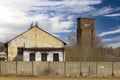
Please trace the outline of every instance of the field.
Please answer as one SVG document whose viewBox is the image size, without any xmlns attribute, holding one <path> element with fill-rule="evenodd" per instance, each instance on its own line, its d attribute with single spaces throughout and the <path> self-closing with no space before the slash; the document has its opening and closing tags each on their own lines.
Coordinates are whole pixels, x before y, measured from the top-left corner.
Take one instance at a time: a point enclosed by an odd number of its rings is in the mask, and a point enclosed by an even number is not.
<svg viewBox="0 0 120 80">
<path fill-rule="evenodd" d="M 66 77 L 68 78 L 62 77 L 22 77 L 18 76 L 20 77 L 10 76 L 2 76 L 1 75 L 0 80 L 120 80 L 120 78 L 76 78 Z"/>
</svg>

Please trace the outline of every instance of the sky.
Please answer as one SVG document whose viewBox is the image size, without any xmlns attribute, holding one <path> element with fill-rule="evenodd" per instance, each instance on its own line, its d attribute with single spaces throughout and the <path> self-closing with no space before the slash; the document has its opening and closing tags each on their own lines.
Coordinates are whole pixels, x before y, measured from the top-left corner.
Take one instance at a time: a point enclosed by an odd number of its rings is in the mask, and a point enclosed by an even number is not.
<svg viewBox="0 0 120 80">
<path fill-rule="evenodd" d="M 93 18 L 95 19 L 95 25 L 96 33 L 102 40 L 107 46 L 115 48 L 120 46 L 120 0 L 0 0 L 0 40 L 1 42 L 5 42 L 13 38 L 21 33 L 25 31 L 30 27 L 31 23 L 37 21 L 39 25 L 39 27 L 43 29 L 51 34 L 64 41 L 67 43 L 68 43 L 68 36 L 71 31 L 76 31 L 77 25 L 77 20 L 76 20 L 78 17 Z"/>
</svg>

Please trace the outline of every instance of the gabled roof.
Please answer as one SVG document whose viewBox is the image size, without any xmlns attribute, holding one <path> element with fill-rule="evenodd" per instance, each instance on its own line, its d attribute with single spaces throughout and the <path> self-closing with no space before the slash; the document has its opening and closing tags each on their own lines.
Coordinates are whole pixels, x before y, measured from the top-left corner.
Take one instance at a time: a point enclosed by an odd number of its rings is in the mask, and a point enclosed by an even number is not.
<svg viewBox="0 0 120 80">
<path fill-rule="evenodd" d="M 7 44 L 18 37 L 30 30 L 35 27 L 41 30 L 51 36 L 55 38 L 63 43 L 65 44 L 63 45 L 67 45 L 68 44 L 54 36 L 46 31 L 40 28 L 37 24 L 37 22 L 34 27 L 32 23 L 31 26 L 28 30 L 27 30 L 24 32 L 20 34 L 14 38 L 6 42 L 6 44 Z"/>
</svg>

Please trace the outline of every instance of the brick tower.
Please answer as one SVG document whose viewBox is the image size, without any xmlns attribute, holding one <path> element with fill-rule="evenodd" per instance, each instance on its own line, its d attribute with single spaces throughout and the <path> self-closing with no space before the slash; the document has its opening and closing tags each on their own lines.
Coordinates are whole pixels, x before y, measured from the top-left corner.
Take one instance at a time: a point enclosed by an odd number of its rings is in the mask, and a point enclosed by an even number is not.
<svg viewBox="0 0 120 80">
<path fill-rule="evenodd" d="M 90 18 L 77 18 L 77 43 L 79 47 L 80 45 L 80 49 L 81 47 L 83 51 L 84 49 L 84 53 L 87 54 L 84 56 L 89 56 L 90 54 L 91 52 L 92 54 L 91 49 L 94 48 L 95 44 L 95 30 L 94 23 L 94 19 Z"/>
</svg>

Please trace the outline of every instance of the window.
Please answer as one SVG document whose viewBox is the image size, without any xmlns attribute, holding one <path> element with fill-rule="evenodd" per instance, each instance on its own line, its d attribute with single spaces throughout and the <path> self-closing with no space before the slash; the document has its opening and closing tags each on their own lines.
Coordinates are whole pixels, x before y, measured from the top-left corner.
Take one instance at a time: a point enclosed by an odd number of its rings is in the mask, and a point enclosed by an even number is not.
<svg viewBox="0 0 120 80">
<path fill-rule="evenodd" d="M 18 48 L 18 53 L 19 55 L 23 55 L 23 48 Z"/>
<path fill-rule="evenodd" d="M 57 53 L 53 53 L 53 61 L 59 61 L 59 54 Z"/>
<path fill-rule="evenodd" d="M 89 27 L 91 25 L 89 23 L 85 23 L 84 25 L 85 27 Z"/>
<path fill-rule="evenodd" d="M 35 53 L 30 53 L 30 61 L 35 61 Z"/>
<path fill-rule="evenodd" d="M 13 59 L 16 61 L 23 61 L 23 48 L 18 48 L 18 53 L 16 57 Z"/>
<path fill-rule="evenodd" d="M 41 53 L 41 61 L 47 61 L 47 53 Z"/>
</svg>

